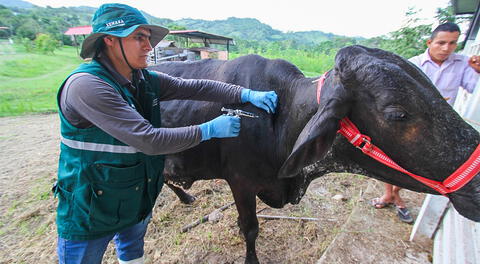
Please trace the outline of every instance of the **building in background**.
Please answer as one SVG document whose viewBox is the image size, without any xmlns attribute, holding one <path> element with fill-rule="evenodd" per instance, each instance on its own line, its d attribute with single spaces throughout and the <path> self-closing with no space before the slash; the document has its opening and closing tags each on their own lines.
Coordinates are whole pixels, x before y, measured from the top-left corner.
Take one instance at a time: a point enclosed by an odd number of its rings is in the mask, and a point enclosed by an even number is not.
<svg viewBox="0 0 480 264">
<path fill-rule="evenodd" d="M 165 40 L 163 40 L 156 45 L 150 54 L 149 63 L 150 65 L 154 65 L 162 61 L 170 60 L 181 61 L 189 60 L 190 61 L 211 58 L 223 60 L 228 60 L 229 56 L 229 50 L 230 46 L 235 45 L 235 41 L 231 38 L 195 30 L 183 30 L 179 31 L 170 31 Z M 77 48 L 77 54 L 80 43 L 84 40 L 87 35 L 91 34 L 92 30 L 92 26 L 80 26 L 69 28 L 64 34 L 72 37 L 72 40 Z M 83 36 L 83 38 L 77 38 L 77 36 Z"/>
<path fill-rule="evenodd" d="M 151 60 L 150 64 L 153 65 L 165 60 L 182 60 L 180 61 L 188 60 L 190 61 L 210 58 L 224 60 L 228 60 L 229 56 L 229 47 L 236 44 L 232 38 L 195 30 L 181 30 L 179 31 L 170 31 L 165 41 L 158 44 L 152 52 Z"/>
</svg>

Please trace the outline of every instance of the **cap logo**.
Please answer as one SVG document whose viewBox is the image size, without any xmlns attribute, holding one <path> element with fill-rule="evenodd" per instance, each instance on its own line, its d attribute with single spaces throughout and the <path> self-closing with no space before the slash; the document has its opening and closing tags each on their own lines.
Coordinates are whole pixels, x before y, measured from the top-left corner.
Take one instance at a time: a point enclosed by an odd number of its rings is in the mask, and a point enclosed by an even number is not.
<svg viewBox="0 0 480 264">
<path fill-rule="evenodd" d="M 107 28 L 109 28 L 123 26 L 125 25 L 125 21 L 124 23 L 123 19 L 118 19 L 120 20 L 114 20 L 116 21 L 109 22 L 105 24 Z"/>
</svg>

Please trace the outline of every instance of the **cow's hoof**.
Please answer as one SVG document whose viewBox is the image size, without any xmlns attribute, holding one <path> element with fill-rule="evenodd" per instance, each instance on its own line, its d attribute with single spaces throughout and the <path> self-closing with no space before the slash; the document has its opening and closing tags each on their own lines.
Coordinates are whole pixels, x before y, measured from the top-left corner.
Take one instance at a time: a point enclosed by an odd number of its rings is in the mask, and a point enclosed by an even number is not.
<svg viewBox="0 0 480 264">
<path fill-rule="evenodd" d="M 245 264 L 259 264 L 259 262 L 256 256 L 255 257 L 249 258 L 247 257 L 245 261 Z"/>
<path fill-rule="evenodd" d="M 183 190 L 183 189 L 172 184 L 167 183 L 166 185 L 173 191 L 183 204 L 192 204 L 196 199 L 195 197 L 189 194 Z"/>
<path fill-rule="evenodd" d="M 189 194 L 185 192 L 184 195 L 180 196 L 178 196 L 181 202 L 185 204 L 191 204 L 196 200 L 195 196 Z"/>
</svg>

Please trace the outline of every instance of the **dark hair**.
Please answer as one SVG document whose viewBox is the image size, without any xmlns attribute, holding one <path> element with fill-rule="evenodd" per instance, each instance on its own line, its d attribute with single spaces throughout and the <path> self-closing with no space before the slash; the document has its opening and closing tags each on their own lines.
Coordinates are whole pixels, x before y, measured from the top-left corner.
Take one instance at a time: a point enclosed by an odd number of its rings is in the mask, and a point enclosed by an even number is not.
<svg viewBox="0 0 480 264">
<path fill-rule="evenodd" d="M 439 32 L 459 32 L 460 34 L 460 29 L 458 25 L 452 22 L 447 22 L 436 27 L 434 31 L 431 34 L 430 39 L 432 40 L 436 37 Z"/>
<path fill-rule="evenodd" d="M 99 54 L 103 52 L 104 51 L 106 47 L 105 45 L 104 38 L 108 35 L 104 35 L 104 36 L 100 37 L 96 40 L 94 45 L 95 49 L 95 52 L 93 58 L 97 58 Z"/>
</svg>

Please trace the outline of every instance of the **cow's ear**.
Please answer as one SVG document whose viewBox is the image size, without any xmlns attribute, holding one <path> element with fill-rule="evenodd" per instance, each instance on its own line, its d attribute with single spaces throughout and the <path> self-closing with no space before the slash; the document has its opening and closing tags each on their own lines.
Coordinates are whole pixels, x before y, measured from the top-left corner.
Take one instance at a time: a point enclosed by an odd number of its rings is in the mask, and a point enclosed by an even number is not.
<svg viewBox="0 0 480 264">
<path fill-rule="evenodd" d="M 287 159 L 283 164 L 277 177 L 282 178 L 294 177 L 300 174 L 303 168 L 323 158 L 331 146 L 339 128 L 339 121 L 348 114 L 349 108 L 350 94 L 344 86 L 336 67 L 336 72 L 332 78 L 328 78 L 322 90 L 321 104 L 315 114 L 309 121 L 301 132 L 297 139 L 292 151 Z"/>
</svg>

